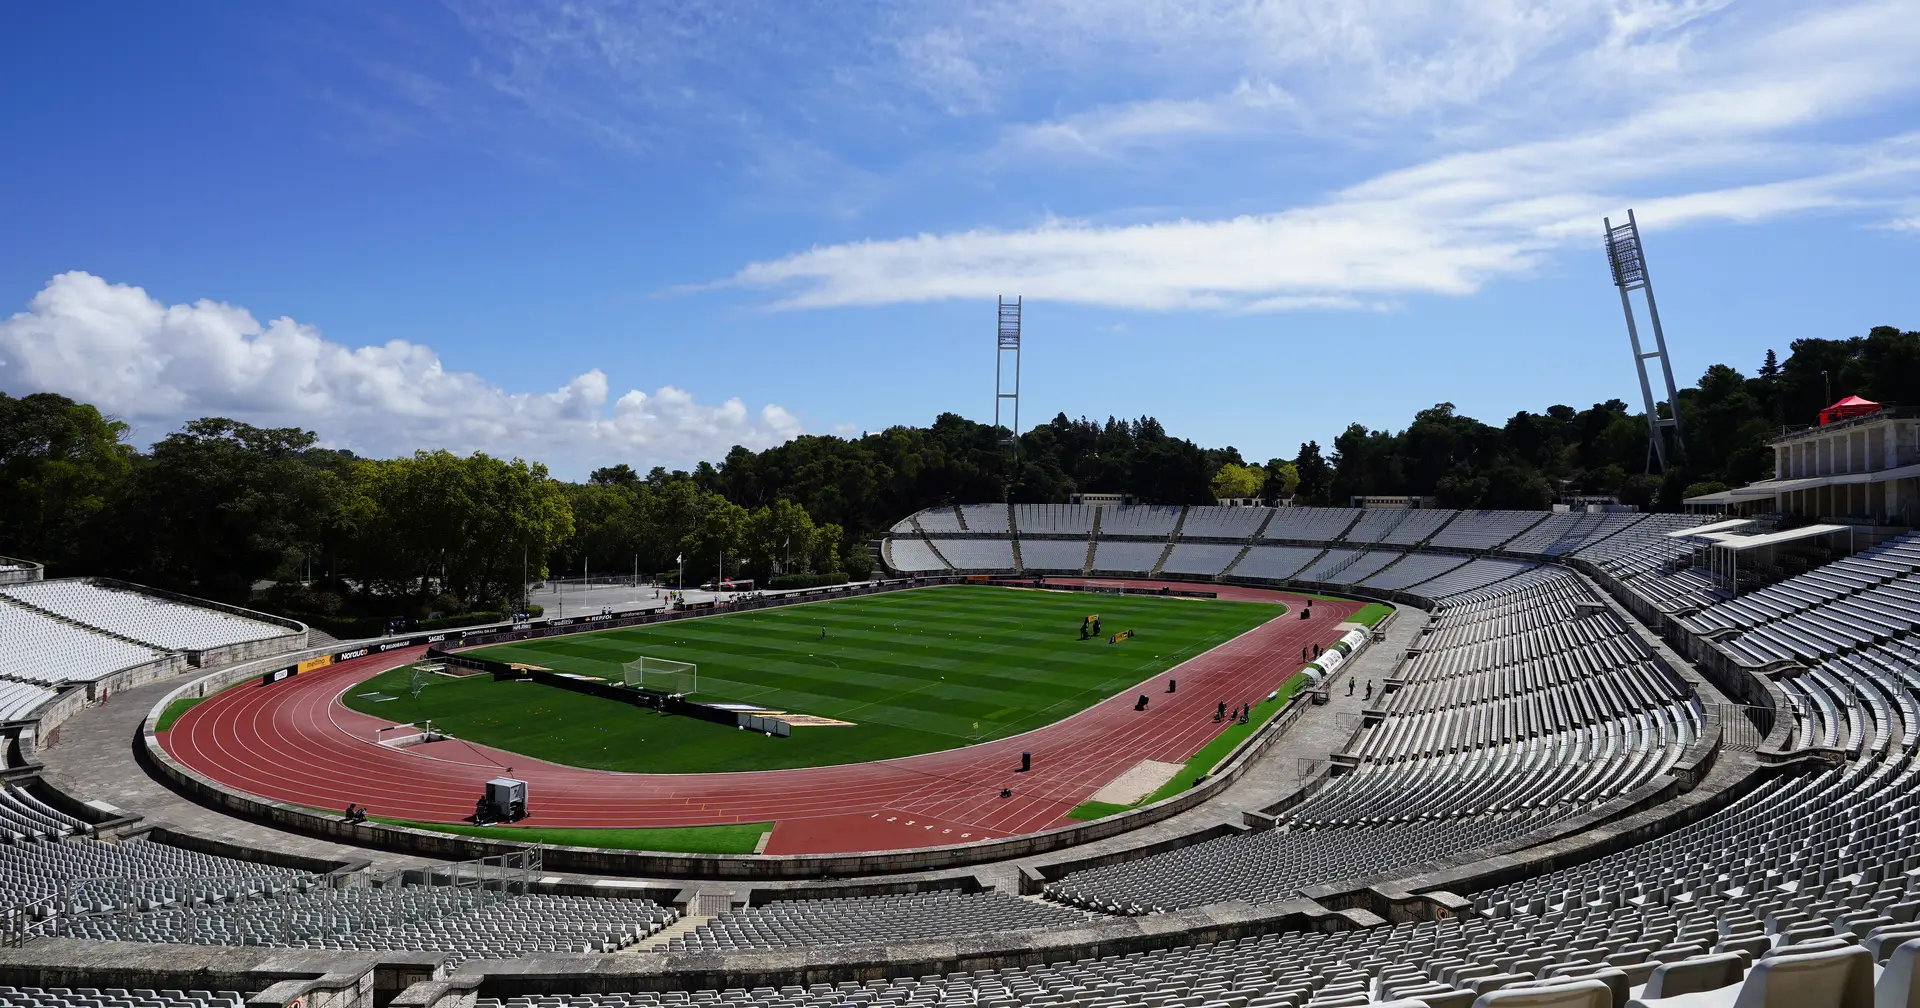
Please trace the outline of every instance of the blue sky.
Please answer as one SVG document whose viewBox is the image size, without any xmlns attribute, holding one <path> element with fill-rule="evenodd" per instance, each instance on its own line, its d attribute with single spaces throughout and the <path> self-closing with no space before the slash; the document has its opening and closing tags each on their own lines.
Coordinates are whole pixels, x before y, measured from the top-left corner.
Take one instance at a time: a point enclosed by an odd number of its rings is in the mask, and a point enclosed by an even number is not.
<svg viewBox="0 0 1920 1008">
<path fill-rule="evenodd" d="M 1024 418 L 1152 414 L 1177 434 L 1267 459 L 1354 422 L 1397 427 L 1437 400 L 1495 422 L 1517 409 L 1635 397 L 1619 309 L 1599 248 L 1599 217 L 1637 209 L 1681 380 L 1721 360 L 1746 369 L 1799 336 L 1857 336 L 1876 323 L 1920 329 L 1920 6 L 1905 2 L 1808 4 L 1698 0 L 1155 2 L 1151 0 L 989 0 L 975 4 L 471 2 L 369 5 L 8 5 L 0 14 L 0 117 L 10 154 L 0 162 L 0 390 L 60 392 L 100 404 L 150 438 L 195 415 L 316 428 L 327 441 L 377 455 L 437 446 L 546 459 L 564 476 L 616 461 L 676 465 L 793 436 L 926 423 L 941 410 L 990 418 L 994 295 L 1028 300 Z"/>
</svg>

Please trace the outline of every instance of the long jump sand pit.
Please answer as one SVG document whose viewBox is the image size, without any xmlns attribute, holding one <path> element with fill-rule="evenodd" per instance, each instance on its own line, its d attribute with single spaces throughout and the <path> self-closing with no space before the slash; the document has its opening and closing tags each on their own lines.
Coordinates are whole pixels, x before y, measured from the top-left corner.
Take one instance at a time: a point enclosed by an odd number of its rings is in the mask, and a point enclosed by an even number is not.
<svg viewBox="0 0 1920 1008">
<path fill-rule="evenodd" d="M 1092 801 L 1123 805 L 1131 805 L 1155 792 L 1183 769 L 1183 764 L 1144 759 L 1136 763 L 1105 785 L 1091 797 Z"/>
</svg>

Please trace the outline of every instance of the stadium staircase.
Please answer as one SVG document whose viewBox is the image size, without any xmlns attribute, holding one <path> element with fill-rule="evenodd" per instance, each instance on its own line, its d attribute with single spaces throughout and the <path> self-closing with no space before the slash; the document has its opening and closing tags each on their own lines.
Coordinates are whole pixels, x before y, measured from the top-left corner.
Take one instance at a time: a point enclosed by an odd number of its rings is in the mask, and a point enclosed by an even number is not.
<svg viewBox="0 0 1920 1008">
<path fill-rule="evenodd" d="M 1366 514 L 1367 509 L 1356 509 L 1356 514 L 1337 535 L 1329 538 L 1326 546 L 1303 566 L 1298 569 L 1295 576 L 1310 570 L 1330 553 L 1336 543 L 1341 543 Z M 1354 557 L 1341 564 L 1333 571 L 1329 573 L 1328 577 L 1354 562 L 1362 554 L 1356 553 Z M 1355 544 L 1344 544 L 1350 546 Z"/>
<path fill-rule="evenodd" d="M 961 530 L 966 531 L 971 531 L 966 522 L 963 510 L 956 504 L 951 506 L 956 516 L 956 520 Z"/>
<path fill-rule="evenodd" d="M 1506 545 L 1515 541 L 1526 535 L 1534 529 L 1548 520 L 1552 517 L 1552 512 L 1548 512 L 1535 521 L 1529 524 L 1511 536 L 1492 547 L 1486 552 L 1491 553 L 1503 549 Z"/>
<path fill-rule="evenodd" d="M 1348 545 L 1355 545 L 1359 548 L 1359 552 L 1335 565 L 1321 580 L 1331 581 L 1334 575 L 1359 562 L 1360 557 L 1365 557 L 1367 549 L 1373 549 L 1382 545 L 1386 545 L 1386 539 L 1402 526 L 1407 523 L 1407 516 L 1413 515 L 1413 509 L 1410 507 L 1400 513 L 1400 518 L 1394 518 L 1394 523 L 1380 530 L 1380 536 L 1379 540 L 1368 543 L 1348 543 Z M 1386 565 L 1371 574 L 1367 574 L 1369 578 L 1383 570 L 1405 559 L 1406 555 L 1403 553 L 1390 561 L 1386 561 Z M 1354 523 L 1346 527 L 1346 532 L 1342 532 L 1341 536 L 1345 536 L 1349 532 L 1353 532 L 1359 522 L 1359 518 L 1354 518 Z M 1303 565 L 1299 570 L 1306 570 Z M 1389 544 L 1387 549 L 1392 549 Z"/>
<path fill-rule="evenodd" d="M 1224 582 L 1262 536 L 1275 517 L 1279 512 L 1280 508 L 1270 508 L 1258 527 L 1249 535 L 1240 549 L 1219 574 L 1213 576 L 1213 580 Z"/>
<path fill-rule="evenodd" d="M 1651 515 L 1640 515 L 1636 521 L 1624 524 L 1617 529 L 1605 535 L 1592 539 L 1584 544 L 1583 548 L 1596 547 L 1616 539 L 1625 533 L 1645 523 Z"/>
<path fill-rule="evenodd" d="M 1009 540 L 1013 557 L 1013 568 L 1017 573 L 1025 570 L 1020 544 L 1019 531 L 1014 515 L 1014 507 L 1010 502 L 1005 505 L 1007 512 L 1007 520 Z"/>
<path fill-rule="evenodd" d="M 1082 576 L 1089 576 L 1094 569 L 1095 557 L 1105 506 L 1095 508 L 1090 530 L 1084 561 L 1080 572 Z"/>
<path fill-rule="evenodd" d="M 1158 578 L 1162 575 L 1164 565 L 1168 560 L 1175 545 L 1179 541 L 1189 509 L 1183 505 L 1174 527 L 1167 537 L 1167 542 L 1160 555 L 1149 572 L 1150 577 Z"/>
<path fill-rule="evenodd" d="M 1489 556 L 1503 550 L 1506 545 L 1524 536 L 1538 526 L 1552 517 L 1552 513 L 1548 512 L 1511 535 L 1490 546 L 1475 551 L 1474 555 L 1480 557 Z M 1461 511 L 1456 518 L 1442 526 L 1442 531 L 1469 512 Z"/>
<path fill-rule="evenodd" d="M 1411 545 L 1407 545 L 1403 554 L 1393 558 L 1391 563 L 1386 564 L 1371 574 L 1367 574 L 1367 578 L 1376 578 L 1394 568 L 1394 564 L 1398 564 L 1416 553 L 1421 553 L 1422 549 L 1427 549 L 1427 545 L 1434 537 L 1441 533 L 1439 531 L 1453 523 L 1453 518 L 1457 518 L 1457 512 L 1453 517 L 1438 524 L 1429 532 L 1420 538 Z M 1424 578 L 1406 587 L 1410 589 L 1414 586 L 1421 586 L 1421 584 L 1426 584 L 1435 578 L 1441 578 L 1447 574 L 1451 574 L 1463 566 L 1467 566 L 1464 561 L 1458 564 L 1454 564 L 1439 574 L 1435 574 L 1430 578 Z M 1405 515 L 1400 516 L 1400 520 L 1394 523 L 1394 527 L 1387 530 L 1379 535 L 1382 540 L 1388 536 L 1392 536 L 1395 528 L 1400 528 L 1405 521 L 1413 515 L 1413 510 L 1410 506 Z M 1340 564 L 1340 566 L 1346 566 L 1346 564 Z"/>
<path fill-rule="evenodd" d="M 674 939 L 683 936 L 716 919 L 715 915 L 689 913 L 654 934 L 622 951 L 627 952 L 646 952 L 666 947 Z"/>
<path fill-rule="evenodd" d="M 1335 576 L 1349 567 L 1365 556 L 1365 552 L 1356 552 L 1355 554 L 1335 567 L 1324 575 L 1325 580 L 1332 581 Z M 1367 575 L 1362 581 L 1390 570 L 1411 554 L 1403 552 L 1377 570 L 1372 574 Z"/>
<path fill-rule="evenodd" d="M 1441 523 L 1412 545 L 1408 547 L 1409 551 L 1419 551 L 1427 548 L 1435 536 L 1452 523 L 1453 517 Z"/>
<path fill-rule="evenodd" d="M 308 633 L 308 647 L 325 647 L 340 643 L 341 639 L 317 627 L 309 626 Z"/>
<path fill-rule="evenodd" d="M 933 554 L 937 558 L 951 570 L 957 570 L 954 564 L 940 552 L 938 548 L 924 530 L 920 530 L 916 521 L 915 528 L 921 539 Z M 1019 560 L 1018 549 L 1016 544 L 1014 551 L 1016 566 Z"/>
</svg>

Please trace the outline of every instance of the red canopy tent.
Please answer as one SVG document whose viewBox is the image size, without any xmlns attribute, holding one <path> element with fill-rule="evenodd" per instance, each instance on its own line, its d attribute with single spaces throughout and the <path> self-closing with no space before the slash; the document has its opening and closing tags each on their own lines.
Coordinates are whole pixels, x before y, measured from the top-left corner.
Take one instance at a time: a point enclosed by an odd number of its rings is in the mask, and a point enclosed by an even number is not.
<svg viewBox="0 0 1920 1008">
<path fill-rule="evenodd" d="M 1820 412 L 1820 424 L 1824 425 L 1844 419 L 1873 413 L 1881 410 L 1881 404 L 1850 394 Z"/>
</svg>

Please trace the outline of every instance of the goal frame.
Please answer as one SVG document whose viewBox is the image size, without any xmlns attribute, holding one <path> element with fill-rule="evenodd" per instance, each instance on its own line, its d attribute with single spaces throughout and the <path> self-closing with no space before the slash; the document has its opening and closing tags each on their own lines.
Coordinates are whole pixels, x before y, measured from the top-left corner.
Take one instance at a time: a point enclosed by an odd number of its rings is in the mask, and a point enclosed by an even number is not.
<svg viewBox="0 0 1920 1008">
<path fill-rule="evenodd" d="M 623 682 L 629 687 L 682 696 L 698 693 L 698 664 L 642 655 L 621 665 Z"/>
</svg>

